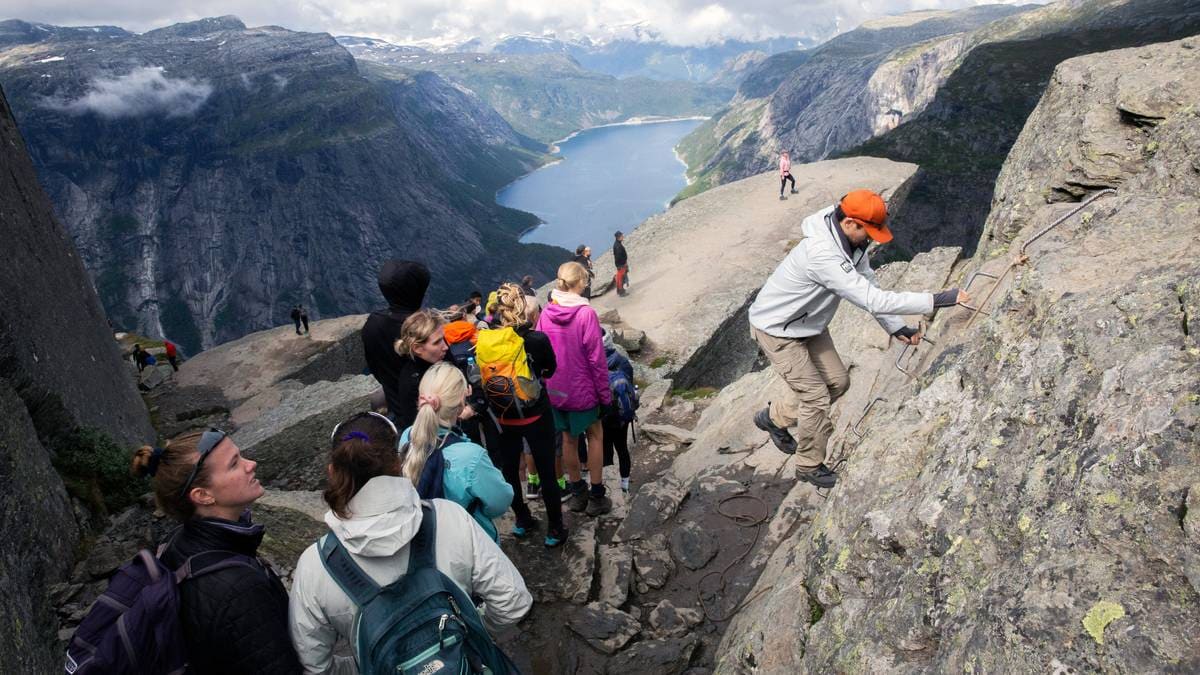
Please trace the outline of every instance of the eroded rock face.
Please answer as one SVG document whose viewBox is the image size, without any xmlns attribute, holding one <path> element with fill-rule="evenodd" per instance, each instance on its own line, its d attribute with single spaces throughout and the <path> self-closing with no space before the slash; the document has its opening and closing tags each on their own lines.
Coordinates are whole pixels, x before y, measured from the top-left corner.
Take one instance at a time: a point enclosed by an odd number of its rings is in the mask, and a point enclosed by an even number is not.
<svg viewBox="0 0 1200 675">
<path fill-rule="evenodd" d="M 775 551 L 754 592 L 763 593 L 732 623 L 722 643 L 718 672 L 934 671 L 1021 672 L 1050 669 L 1139 672 L 1200 669 L 1200 599 L 1193 578 L 1195 542 L 1185 506 L 1200 475 L 1197 430 L 1200 420 L 1200 350 L 1188 320 L 1195 315 L 1200 243 L 1177 235 L 1200 217 L 1200 174 L 1193 165 L 1200 138 L 1196 94 L 1178 79 L 1200 67 L 1200 46 L 1185 41 L 1083 57 L 1063 63 L 1008 159 L 990 223 L 992 262 L 981 253 L 968 268 L 1004 269 L 1012 250 L 1072 207 L 1045 197 L 1080 189 L 1073 177 L 1104 173 L 1118 177 L 1117 195 L 1102 199 L 1028 248 L 1029 262 L 1010 271 L 981 318 L 968 328 L 964 309 L 939 314 L 930 333 L 939 342 L 915 360 L 916 379 L 875 377 L 866 395 L 886 397 L 851 435 L 843 411 L 832 444 L 847 450 L 841 480 L 811 522 Z M 1099 137 L 1137 140 L 1141 153 L 1091 157 L 1086 150 Z M 797 632 L 784 640 L 775 627 Z M 1130 117 L 1132 108 L 1154 113 Z"/>
</svg>

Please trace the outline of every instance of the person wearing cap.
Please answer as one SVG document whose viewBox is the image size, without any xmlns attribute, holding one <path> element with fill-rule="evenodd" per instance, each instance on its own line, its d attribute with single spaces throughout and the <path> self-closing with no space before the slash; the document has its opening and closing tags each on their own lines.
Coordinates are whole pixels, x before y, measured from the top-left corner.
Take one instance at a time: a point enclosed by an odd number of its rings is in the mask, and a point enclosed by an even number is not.
<svg viewBox="0 0 1200 675">
<path fill-rule="evenodd" d="M 614 284 L 619 296 L 623 296 L 627 294 L 625 289 L 628 266 L 627 252 L 623 244 L 623 232 L 617 231 L 614 236 L 613 255 L 614 265 L 616 269 Z"/>
<path fill-rule="evenodd" d="M 921 332 L 906 325 L 899 315 L 929 314 L 936 308 L 970 301 L 966 293 L 954 288 L 937 293 L 884 291 L 878 287 L 866 248 L 871 241 L 886 243 L 893 238 L 886 224 L 888 207 L 877 193 L 863 189 L 850 192 L 837 203 L 807 217 L 801 224 L 803 237 L 766 281 L 748 312 L 752 335 L 791 391 L 783 399 L 772 401 L 754 416 L 755 426 L 768 432 L 777 449 L 796 456 L 796 477 L 822 488 L 834 487 L 837 477 L 824 463 L 827 442 L 833 430 L 830 414 L 831 404 L 849 389 L 850 379 L 827 330 L 842 298 L 873 315 L 888 334 L 908 344 L 919 344 Z M 787 430 L 795 425 L 796 438 Z"/>
</svg>

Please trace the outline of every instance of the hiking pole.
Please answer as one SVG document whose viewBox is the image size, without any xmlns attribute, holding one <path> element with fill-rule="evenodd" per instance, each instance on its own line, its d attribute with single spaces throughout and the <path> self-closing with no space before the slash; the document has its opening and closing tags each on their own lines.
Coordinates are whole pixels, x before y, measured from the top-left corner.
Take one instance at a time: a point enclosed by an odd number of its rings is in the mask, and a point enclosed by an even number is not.
<svg viewBox="0 0 1200 675">
<path fill-rule="evenodd" d="M 972 317 L 966 322 L 965 328 L 970 328 L 1001 284 L 1002 280 L 1017 266 L 1028 263 L 1027 248 L 1036 241 L 1101 197 L 1107 195 L 1116 193 L 1115 188 L 1105 188 L 1091 195 L 1076 207 L 1041 230 L 1025 241 L 1020 247 L 1017 254 L 1006 268 L 997 276 L 984 273 L 978 273 L 972 276 L 986 276 L 994 278 L 995 282 L 984 297 L 979 303 L 977 307 L 967 307 L 973 311 Z"/>
</svg>

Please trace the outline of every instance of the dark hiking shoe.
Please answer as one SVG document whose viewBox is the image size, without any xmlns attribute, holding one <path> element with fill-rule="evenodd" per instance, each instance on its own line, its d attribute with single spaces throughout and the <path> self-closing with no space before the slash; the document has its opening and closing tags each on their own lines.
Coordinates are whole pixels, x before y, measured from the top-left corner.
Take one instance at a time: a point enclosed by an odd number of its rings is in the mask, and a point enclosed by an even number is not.
<svg viewBox="0 0 1200 675">
<path fill-rule="evenodd" d="M 798 190 L 797 190 L 793 188 L 790 191 L 791 194 L 798 194 Z"/>
<path fill-rule="evenodd" d="M 796 479 L 812 484 L 819 489 L 828 489 L 834 487 L 837 481 L 837 474 L 822 463 L 815 468 L 810 470 L 802 470 L 798 468 L 796 471 Z"/>
<path fill-rule="evenodd" d="M 780 451 L 790 455 L 795 454 L 797 447 L 797 443 L 790 433 L 785 429 L 780 428 L 773 423 L 769 416 L 769 409 L 764 409 L 755 414 L 754 419 L 754 423 L 756 427 L 768 433 L 773 443 Z"/>
<path fill-rule="evenodd" d="M 611 512 L 612 507 L 612 501 L 607 495 L 590 495 L 586 507 L 586 515 L 590 517 L 594 517 Z"/>
<path fill-rule="evenodd" d="M 572 489 L 569 497 L 567 501 L 567 506 L 570 511 L 575 512 L 583 512 L 588 508 L 589 496 L 587 489 Z"/>
</svg>

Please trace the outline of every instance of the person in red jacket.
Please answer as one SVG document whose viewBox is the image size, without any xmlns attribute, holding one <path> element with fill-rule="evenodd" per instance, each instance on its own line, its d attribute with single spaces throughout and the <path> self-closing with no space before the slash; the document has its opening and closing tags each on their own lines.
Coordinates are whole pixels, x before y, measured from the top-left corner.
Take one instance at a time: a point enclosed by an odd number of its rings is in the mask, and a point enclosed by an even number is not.
<svg viewBox="0 0 1200 675">
<path fill-rule="evenodd" d="M 177 347 L 171 342 L 164 339 L 165 355 L 174 372 L 178 372 L 178 360 Z"/>
</svg>

